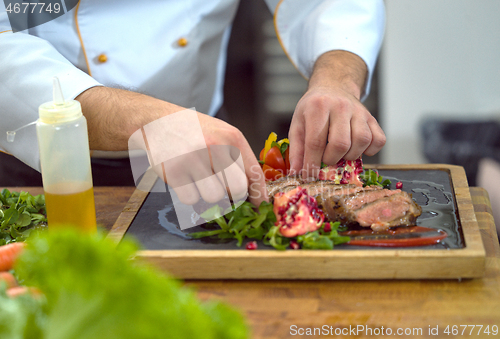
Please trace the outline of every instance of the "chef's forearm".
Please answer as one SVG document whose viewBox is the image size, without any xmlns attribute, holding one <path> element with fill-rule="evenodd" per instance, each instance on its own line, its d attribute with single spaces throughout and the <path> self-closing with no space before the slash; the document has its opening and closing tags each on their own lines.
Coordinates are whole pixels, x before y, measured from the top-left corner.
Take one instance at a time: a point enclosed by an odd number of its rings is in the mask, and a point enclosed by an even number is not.
<svg viewBox="0 0 500 339">
<path fill-rule="evenodd" d="M 364 61 L 358 56 L 349 52 L 341 50 L 336 50 L 322 54 L 316 61 L 309 83 L 309 88 L 316 87 L 340 87 L 353 95 L 358 99 L 362 96 L 367 76 L 367 67 Z"/>
<path fill-rule="evenodd" d="M 89 135 L 90 150 L 120 151 L 127 150 L 129 137 L 137 130 L 150 122 L 166 115 L 180 111 L 184 108 L 146 95 L 124 90 L 100 86 L 90 88 L 75 98 L 81 103 L 83 113 L 87 120 Z"/>
</svg>

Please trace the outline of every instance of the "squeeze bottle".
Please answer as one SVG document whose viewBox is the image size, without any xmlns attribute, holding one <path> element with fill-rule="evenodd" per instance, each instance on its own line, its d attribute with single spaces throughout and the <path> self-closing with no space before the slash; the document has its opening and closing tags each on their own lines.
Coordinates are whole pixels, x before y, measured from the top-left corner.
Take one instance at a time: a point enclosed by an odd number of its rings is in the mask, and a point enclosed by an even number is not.
<svg viewBox="0 0 500 339">
<path fill-rule="evenodd" d="M 45 196 L 49 230 L 60 228 L 74 228 L 90 232 L 96 231 L 96 217 L 92 179 L 87 124 L 86 120 L 82 113 L 80 102 L 73 100 L 64 101 L 58 77 L 53 77 L 53 101 L 42 104 L 39 108 L 39 118 L 36 124 L 40 155 L 42 177 Z"/>
</svg>

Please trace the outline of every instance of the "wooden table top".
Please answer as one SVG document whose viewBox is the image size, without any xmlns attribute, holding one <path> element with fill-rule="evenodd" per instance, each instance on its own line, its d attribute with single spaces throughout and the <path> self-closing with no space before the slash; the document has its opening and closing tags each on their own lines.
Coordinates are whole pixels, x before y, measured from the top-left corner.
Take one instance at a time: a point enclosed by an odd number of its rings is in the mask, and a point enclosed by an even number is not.
<svg viewBox="0 0 500 339">
<path fill-rule="evenodd" d="M 267 281 L 220 280 L 212 281 L 195 280 L 185 281 L 186 285 L 196 288 L 201 299 L 221 299 L 238 308 L 245 314 L 252 329 L 253 338 L 279 338 L 296 337 L 302 334 L 312 338 L 338 334 L 360 338 L 389 334 L 405 336 L 405 332 L 410 337 L 432 337 L 437 328 L 439 336 L 450 337 L 473 336 L 477 338 L 496 337 L 483 332 L 488 325 L 490 333 L 495 325 L 500 337 L 500 249 L 487 193 L 483 188 L 471 187 L 470 191 L 486 252 L 486 273 L 483 279 L 445 280 L 379 280 L 369 281 L 341 280 L 328 281 L 324 280 L 296 281 L 279 280 Z M 98 224 L 110 230 L 135 188 L 131 187 L 94 187 Z M 40 187 L 13 187 L 7 189 L 28 191 L 33 194 L 44 193 Z M 444 332 L 448 325 L 449 335 Z M 483 325 L 482 331 L 477 325 Z"/>
</svg>

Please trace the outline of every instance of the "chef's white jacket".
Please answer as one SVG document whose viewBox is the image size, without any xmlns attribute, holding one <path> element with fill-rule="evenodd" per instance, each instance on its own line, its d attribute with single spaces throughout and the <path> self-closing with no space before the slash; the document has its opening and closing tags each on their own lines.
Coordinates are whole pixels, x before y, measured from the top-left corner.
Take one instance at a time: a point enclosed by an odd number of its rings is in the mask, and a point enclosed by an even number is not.
<svg viewBox="0 0 500 339">
<path fill-rule="evenodd" d="M 222 104 L 223 83 L 226 53 L 231 23 L 238 5 L 238 0 L 159 0 L 155 1 L 81 0 L 78 6 L 58 18 L 25 31 L 13 33 L 4 6 L 0 6 L 0 150 L 12 154 L 33 168 L 40 170 L 36 131 L 33 125 L 18 132 L 13 143 L 7 143 L 6 132 L 38 119 L 38 105 L 52 100 L 52 77 L 59 76 L 65 98 L 72 99 L 90 87 L 102 85 L 133 90 L 186 107 L 194 107 L 199 111 L 214 115 Z M 385 21 L 384 4 L 381 0 L 265 0 L 274 14 L 276 30 L 281 44 L 298 71 L 308 78 L 316 59 L 324 52 L 337 49 L 350 51 L 360 56 L 368 67 L 370 80 L 382 39 Z M 364 93 L 368 93 L 369 80 Z"/>
</svg>

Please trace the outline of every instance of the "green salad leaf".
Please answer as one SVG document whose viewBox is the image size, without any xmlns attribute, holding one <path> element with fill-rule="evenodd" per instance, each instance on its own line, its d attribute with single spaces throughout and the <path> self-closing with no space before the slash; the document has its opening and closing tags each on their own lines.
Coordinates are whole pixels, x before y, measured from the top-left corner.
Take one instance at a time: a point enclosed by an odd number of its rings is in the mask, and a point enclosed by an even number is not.
<svg viewBox="0 0 500 339">
<path fill-rule="evenodd" d="M 47 225 L 45 201 L 44 195 L 33 196 L 27 192 L 11 192 L 4 188 L 0 193 L 0 245 L 18 241 L 25 241 L 32 232 L 39 232 L 47 229 Z"/>
<path fill-rule="evenodd" d="M 133 339 L 142 338 L 230 338 L 248 338 L 248 328 L 241 314 L 225 304 L 216 301 L 200 302 L 193 291 L 182 286 L 180 282 L 139 261 L 131 260 L 137 249 L 137 245 L 129 240 L 122 241 L 118 247 L 110 240 L 98 234 L 86 235 L 69 230 L 47 232 L 28 240 L 28 245 L 16 264 L 15 270 L 21 282 L 41 290 L 42 296 L 23 296 L 13 299 L 7 298 L 4 287 L 0 287 L 0 338 L 84 339 L 107 338 Z"/>
<path fill-rule="evenodd" d="M 282 143 L 280 146 L 278 142 L 274 141 L 271 144 L 271 148 L 274 147 L 278 147 L 278 150 L 279 148 L 281 155 L 282 153 L 283 157 L 286 151 L 289 147 L 289 143 L 287 142 L 282 142 Z"/>
<path fill-rule="evenodd" d="M 365 170 L 360 176 L 360 178 L 364 183 L 363 187 L 364 186 L 369 186 L 373 185 L 380 186 L 388 189 L 391 184 L 391 181 L 388 179 L 383 180 L 383 176 L 379 175 L 377 171 L 371 169 L 367 169 L 369 170 Z"/>
<path fill-rule="evenodd" d="M 338 228 L 341 226 L 339 222 L 328 224 L 332 230 L 327 232 L 324 231 L 326 223 L 321 226 L 319 230 L 301 236 L 289 238 L 282 236 L 279 231 L 279 227 L 275 225 L 276 217 L 273 211 L 273 207 L 272 203 L 262 202 L 258 208 L 249 202 L 243 202 L 239 207 L 234 210 L 225 211 L 224 216 L 222 209 L 217 204 L 204 212 L 201 216 L 207 220 L 212 220 L 207 223 L 209 227 L 217 224 L 219 228 L 198 232 L 188 233 L 191 238 L 196 239 L 204 238 L 208 237 L 217 239 L 237 239 L 237 247 L 241 247 L 245 239 L 249 239 L 262 240 L 265 245 L 269 245 L 279 250 L 285 250 L 289 247 L 292 240 L 297 242 L 303 249 L 333 249 L 335 244 L 336 245 L 350 241 L 349 237 L 338 235 Z"/>
</svg>

